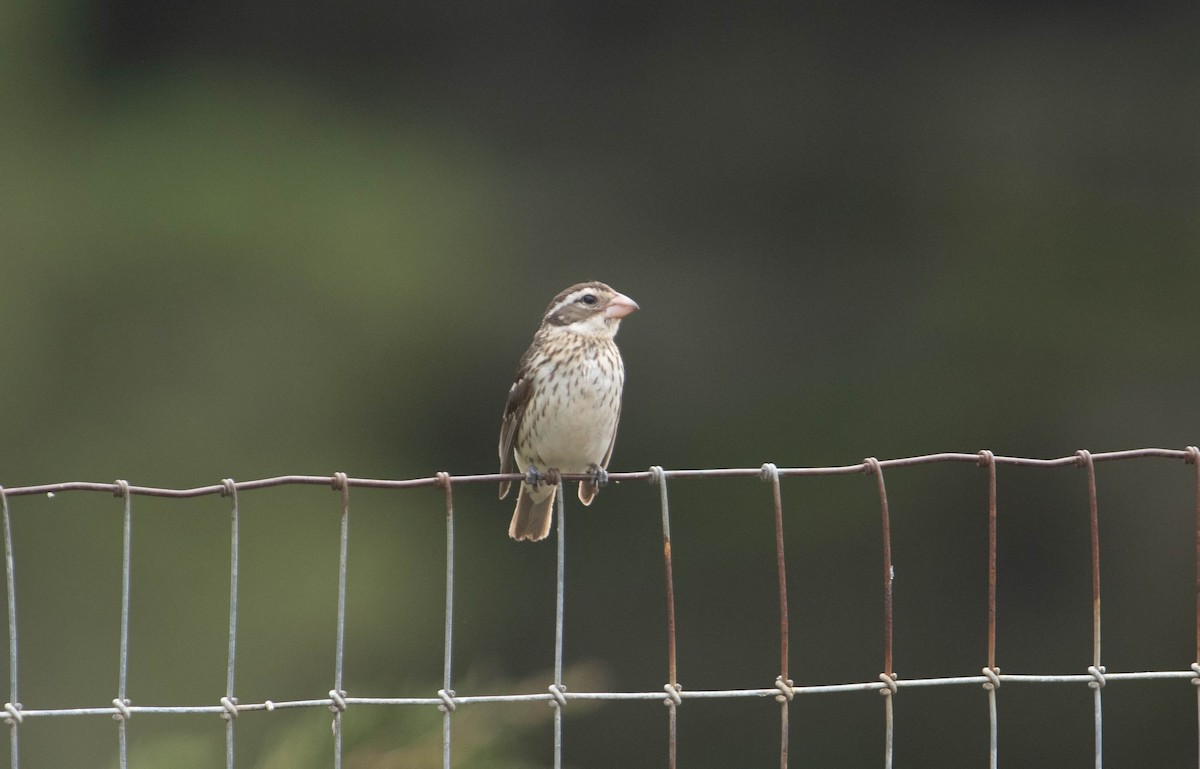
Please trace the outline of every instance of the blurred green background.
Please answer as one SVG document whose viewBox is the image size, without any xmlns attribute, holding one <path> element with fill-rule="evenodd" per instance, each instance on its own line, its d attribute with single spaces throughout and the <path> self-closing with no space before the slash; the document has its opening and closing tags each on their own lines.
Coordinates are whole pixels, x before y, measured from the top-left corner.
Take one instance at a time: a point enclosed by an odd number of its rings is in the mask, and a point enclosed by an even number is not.
<svg viewBox="0 0 1200 769">
<path fill-rule="evenodd" d="M 918 11 L 862 1 L 822 7 L 783 4 L 182 2 L 18 0 L 0 5 L 0 409 L 0 483 L 10 487 L 74 479 L 183 487 L 290 473 L 396 478 L 493 472 L 500 409 L 515 366 L 551 296 L 576 280 L 603 279 L 642 303 L 620 333 L 629 377 L 614 469 L 837 464 L 931 452 L 990 450 L 1028 456 L 1197 443 L 1195 310 L 1200 230 L 1200 12 L 1195 4 L 937 4 Z M 105 706 L 116 695 L 121 502 L 97 493 L 13 499 L 23 703 L 28 707 Z M 681 681 L 686 688 L 769 686 L 778 672 L 770 489 L 756 480 L 672 483 Z M 242 493 L 242 602 L 237 693 L 243 702 L 318 697 L 332 687 L 339 499 L 334 492 L 311 486 Z M 135 704 L 215 704 L 224 691 L 228 580 L 228 500 L 135 500 L 129 695 Z M 444 542 L 440 493 L 353 491 L 345 686 L 352 695 L 431 696 L 441 683 Z M 901 676 L 974 675 L 985 662 L 985 474 L 957 464 L 889 472 L 897 573 L 896 667 Z M 1105 598 L 1105 659 L 1109 670 L 1184 669 L 1194 660 L 1193 480 L 1182 463 L 1146 460 L 1099 466 Z M 567 683 L 573 689 L 657 690 L 667 678 L 657 491 L 621 483 L 575 515 L 568 546 Z M 873 680 L 881 668 L 878 505 L 870 478 L 785 480 L 794 678 L 803 684 Z M 1079 470 L 1001 470 L 1000 665 L 1005 672 L 1081 673 L 1091 659 L 1085 477 Z M 459 554 L 455 662 L 459 694 L 544 690 L 552 666 L 553 545 L 511 544 L 504 535 L 511 506 L 486 485 L 456 491 Z M 1026 767 L 1091 765 L 1091 692 L 1084 685 L 1001 689 L 1001 757 Z M 1112 684 L 1105 691 L 1106 756 L 1174 766 L 1195 757 L 1195 693 L 1187 681 Z M 974 686 L 900 693 L 896 754 L 910 766 L 984 765 L 987 700 Z M 768 701 L 688 702 L 680 712 L 681 766 L 769 766 L 777 761 L 778 706 Z M 876 766 L 884 740 L 878 695 L 802 697 L 793 708 L 793 766 Z M 666 717 L 660 704 L 572 705 L 566 714 L 565 764 L 577 767 L 664 765 Z M 455 766 L 530 767 L 550 764 L 550 710 L 541 704 L 463 708 L 455 720 Z M 438 766 L 438 712 L 355 707 L 345 717 L 349 768 Z M 237 723 L 239 767 L 330 766 L 329 714 L 315 710 L 243 715 Z M 221 765 L 224 734 L 220 718 L 144 716 L 129 722 L 130 767 Z M 115 766 L 116 730 L 109 718 L 32 719 L 22 727 L 22 767 Z"/>
</svg>

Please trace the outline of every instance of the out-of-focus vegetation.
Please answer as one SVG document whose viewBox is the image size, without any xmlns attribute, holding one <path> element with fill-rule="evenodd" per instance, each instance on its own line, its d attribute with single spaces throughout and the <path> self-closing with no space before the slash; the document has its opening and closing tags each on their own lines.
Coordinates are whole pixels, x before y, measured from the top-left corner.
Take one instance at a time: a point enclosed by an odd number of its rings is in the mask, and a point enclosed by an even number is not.
<svg viewBox="0 0 1200 769">
<path fill-rule="evenodd" d="M 1200 279 L 1200 67 L 1196 5 L 949 6 L 918 12 L 865 3 L 814 6 L 571 4 L 49 3 L 32 0 L 0 6 L 0 418 L 0 484 L 127 478 L 135 484 L 187 486 L 297 472 L 398 478 L 493 470 L 500 408 L 513 370 L 547 300 L 573 281 L 603 278 L 642 303 L 621 331 L 629 378 L 615 468 L 834 464 L 951 449 L 1029 455 L 1197 443 L 1195 292 Z M 67 493 L 13 500 L 23 702 L 29 707 L 103 706 L 116 696 L 121 503 Z M 769 490 L 756 481 L 673 483 L 681 680 L 687 688 L 769 685 L 778 671 Z M 328 490 L 291 488 L 242 494 L 242 600 L 237 691 L 243 701 L 319 697 L 332 686 L 338 497 Z M 214 704 L 223 692 L 228 589 L 227 499 L 135 500 L 130 695 L 135 704 Z M 443 523 L 440 494 L 353 492 L 346 687 L 353 695 L 432 695 L 442 680 Z M 897 668 L 904 676 L 974 674 L 985 662 L 983 475 L 976 467 L 921 467 L 889 474 L 897 566 Z M 1194 656 L 1191 485 L 1184 467 L 1145 462 L 1099 468 L 1108 670 L 1185 669 Z M 666 676 L 656 490 L 620 484 L 575 516 L 569 545 L 567 643 L 572 689 L 658 690 Z M 800 683 L 872 680 L 881 666 L 878 505 L 864 478 L 785 481 L 795 677 Z M 1082 473 L 1001 470 L 1000 665 L 1007 672 L 1081 672 L 1090 661 L 1090 589 Z M 514 545 L 503 536 L 510 507 L 487 486 L 456 491 L 459 556 L 455 668 L 459 693 L 544 690 L 552 654 L 552 546 Z M 1105 695 L 1109 760 L 1172 764 L 1194 755 L 1194 697 L 1187 682 L 1110 686 Z M 1064 766 L 1090 755 L 1090 690 L 1010 687 L 1001 692 L 1003 755 L 1024 765 Z M 987 706 L 980 691 L 903 692 L 896 750 L 911 763 L 958 766 L 984 760 Z M 770 763 L 778 722 L 773 702 L 688 703 L 680 713 L 681 763 L 702 768 Z M 661 705 L 570 705 L 564 749 L 570 766 L 655 765 L 666 753 Z M 798 699 L 792 753 L 808 766 L 875 762 L 883 737 L 877 696 Z M 541 705 L 456 714 L 456 766 L 537 766 L 549 760 L 549 709 Z M 378 768 L 436 764 L 437 712 L 355 709 L 346 715 L 348 766 Z M 323 710 L 239 718 L 239 766 L 326 767 L 332 747 Z M 130 722 L 130 766 L 212 766 L 223 753 L 221 721 L 147 716 Z M 23 766 L 94 766 L 115 756 L 115 728 L 102 719 L 31 720 L 21 727 Z"/>
</svg>

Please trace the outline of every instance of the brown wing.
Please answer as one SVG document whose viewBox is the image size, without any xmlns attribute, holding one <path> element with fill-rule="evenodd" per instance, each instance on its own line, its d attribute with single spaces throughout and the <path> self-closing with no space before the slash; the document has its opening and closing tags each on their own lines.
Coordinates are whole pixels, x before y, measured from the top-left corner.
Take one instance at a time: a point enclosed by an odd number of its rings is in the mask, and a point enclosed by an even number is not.
<svg viewBox="0 0 1200 769">
<path fill-rule="evenodd" d="M 503 415 L 499 441 L 500 474 L 513 473 L 513 448 L 516 437 L 532 391 L 532 383 L 530 379 L 520 374 L 510 389 Z M 510 481 L 500 481 L 499 497 L 502 499 L 508 494 Z M 521 372 L 526 369 L 522 365 Z M 517 473 L 522 470 L 517 468 Z"/>
</svg>

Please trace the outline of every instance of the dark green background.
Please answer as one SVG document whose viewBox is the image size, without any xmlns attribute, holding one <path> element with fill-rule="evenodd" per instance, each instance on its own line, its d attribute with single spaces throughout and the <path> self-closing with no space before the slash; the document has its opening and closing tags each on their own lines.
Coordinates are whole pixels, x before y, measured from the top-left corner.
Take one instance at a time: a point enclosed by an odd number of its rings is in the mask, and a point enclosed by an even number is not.
<svg viewBox="0 0 1200 769">
<path fill-rule="evenodd" d="M 1200 14 L 1194 4 L 942 4 L 900 12 L 886 4 L 394 3 L 17 1 L 0 6 L 0 482 L 9 487 L 76 479 L 184 487 L 297 472 L 395 478 L 491 472 L 503 395 L 546 301 L 576 280 L 604 279 L 643 305 L 621 329 L 629 383 L 613 469 L 832 465 L 945 450 L 1034 456 L 1197 443 L 1196 252 L 1200 231 Z M 101 493 L 13 499 L 23 702 L 28 707 L 105 706 L 116 695 L 121 503 Z M 769 686 L 779 670 L 769 486 L 747 479 L 672 483 L 681 680 L 687 689 Z M 338 495 L 308 487 L 244 492 L 238 695 L 243 702 L 318 697 L 332 687 Z M 129 695 L 135 704 L 215 704 L 224 691 L 228 577 L 227 500 L 135 500 Z M 441 682 L 444 545 L 439 492 L 353 492 L 346 686 L 352 695 L 431 696 Z M 889 472 L 896 564 L 896 670 L 907 677 L 975 674 L 985 662 L 985 473 L 967 464 Z M 1108 670 L 1186 669 L 1194 659 L 1193 480 L 1183 463 L 1145 460 L 1099 466 Z M 639 483 L 611 487 L 572 523 L 568 557 L 567 682 L 572 689 L 657 690 L 667 678 L 657 491 Z M 803 684 L 873 680 L 881 668 L 878 504 L 869 477 L 785 480 L 795 679 Z M 1002 469 L 999 664 L 1005 672 L 1081 673 L 1091 660 L 1086 484 L 1081 470 Z M 487 485 L 460 490 L 455 682 L 459 693 L 545 691 L 552 659 L 553 545 L 516 545 L 503 536 L 511 506 Z M 1105 691 L 1106 756 L 1115 764 L 1179 765 L 1195 758 L 1195 692 L 1187 681 L 1111 684 Z M 1091 766 L 1091 692 L 1085 686 L 1006 686 L 1000 691 L 1002 761 L 1027 766 Z M 975 687 L 902 691 L 897 702 L 897 761 L 908 766 L 985 766 L 986 696 Z M 681 766 L 770 766 L 777 761 L 778 706 L 767 701 L 688 702 L 680 712 Z M 882 760 L 882 703 L 871 693 L 804 698 L 793 708 L 792 766 L 873 766 Z M 575 767 L 663 766 L 667 716 L 657 702 L 568 708 L 565 762 Z M 550 710 L 541 704 L 463 708 L 456 721 L 456 766 L 523 767 L 550 763 Z M 347 767 L 436 766 L 440 757 L 438 712 L 356 707 L 347 714 Z M 329 766 L 328 713 L 308 709 L 238 719 L 238 765 L 269 768 Z M 130 767 L 221 765 L 220 718 L 143 716 L 129 722 Z M 21 730 L 24 767 L 115 765 L 116 728 L 108 718 L 30 720 Z"/>
</svg>

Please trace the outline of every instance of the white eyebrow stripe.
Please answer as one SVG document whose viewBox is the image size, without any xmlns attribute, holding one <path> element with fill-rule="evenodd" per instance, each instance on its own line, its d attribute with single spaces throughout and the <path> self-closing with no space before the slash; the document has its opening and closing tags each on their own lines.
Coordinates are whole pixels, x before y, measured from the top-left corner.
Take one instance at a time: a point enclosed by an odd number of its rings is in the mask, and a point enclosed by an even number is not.
<svg viewBox="0 0 1200 769">
<path fill-rule="evenodd" d="M 593 289 L 588 288 L 576 290 L 565 297 L 565 298 L 555 305 L 546 313 L 546 317 L 551 317 L 567 306 L 574 303 L 582 295 L 593 291 Z"/>
</svg>

